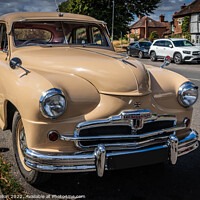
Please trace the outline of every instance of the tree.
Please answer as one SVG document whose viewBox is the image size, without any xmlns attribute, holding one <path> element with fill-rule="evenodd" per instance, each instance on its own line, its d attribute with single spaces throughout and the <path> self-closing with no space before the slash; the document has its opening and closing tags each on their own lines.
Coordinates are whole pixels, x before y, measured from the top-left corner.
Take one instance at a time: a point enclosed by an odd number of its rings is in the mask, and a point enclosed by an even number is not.
<svg viewBox="0 0 200 200">
<path fill-rule="evenodd" d="M 157 31 L 152 31 L 154 32 L 151 32 L 149 39 L 149 41 L 153 42 L 155 40 L 159 38 Z"/>
<path fill-rule="evenodd" d="M 183 21 L 182 26 L 181 25 L 183 35 L 186 39 L 191 40 L 191 36 L 189 32 L 190 21 L 190 17 L 189 16 L 185 16 Z"/>
<path fill-rule="evenodd" d="M 131 23 L 134 19 L 134 15 L 148 15 L 149 13 L 153 13 L 153 10 L 157 8 L 157 4 L 161 1 L 159 0 L 139 0 L 135 1 L 131 0 L 115 0 L 115 14 L 114 19 L 115 17 L 114 32 L 114 39 L 119 39 L 121 34 L 125 35 L 129 29 L 130 22 Z M 69 0 L 62 2 L 59 6 L 59 7 L 60 12 L 66 12 L 78 14 L 82 14 L 90 16 L 96 18 L 96 19 L 105 21 L 108 25 L 108 28 L 111 33 L 112 21 L 112 11 L 113 5 L 112 0 L 100 0 L 96 1 L 92 0 Z"/>
</svg>

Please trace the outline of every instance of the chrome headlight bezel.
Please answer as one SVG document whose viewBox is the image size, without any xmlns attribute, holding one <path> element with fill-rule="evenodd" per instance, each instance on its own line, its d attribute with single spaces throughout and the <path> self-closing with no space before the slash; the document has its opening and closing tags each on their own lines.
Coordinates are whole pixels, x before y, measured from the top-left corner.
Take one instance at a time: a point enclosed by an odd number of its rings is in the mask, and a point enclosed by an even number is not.
<svg viewBox="0 0 200 200">
<path fill-rule="evenodd" d="M 45 118 L 56 119 L 61 116 L 65 112 L 67 104 L 66 101 L 64 94 L 61 90 L 54 88 L 49 90 L 45 92 L 44 91 L 40 99 L 39 104 L 39 108 L 42 114 Z M 57 115 L 56 116 L 54 115 L 49 115 L 45 108 L 45 104 L 46 100 L 52 97 L 56 97 L 54 96 L 59 96 L 64 99 L 65 103 L 64 101 L 63 111 Z"/>
<path fill-rule="evenodd" d="M 179 104 L 183 106 L 184 107 L 189 107 L 191 106 L 197 101 L 198 97 L 198 87 L 196 86 L 191 82 L 185 82 L 185 83 L 181 85 L 178 91 L 178 95 L 177 97 Z M 190 102 L 189 101 L 184 99 L 185 96 L 184 95 L 185 92 L 187 91 L 191 90 L 189 91 L 194 90 L 196 90 L 196 97 L 195 95 L 196 99 L 194 101 Z"/>
</svg>

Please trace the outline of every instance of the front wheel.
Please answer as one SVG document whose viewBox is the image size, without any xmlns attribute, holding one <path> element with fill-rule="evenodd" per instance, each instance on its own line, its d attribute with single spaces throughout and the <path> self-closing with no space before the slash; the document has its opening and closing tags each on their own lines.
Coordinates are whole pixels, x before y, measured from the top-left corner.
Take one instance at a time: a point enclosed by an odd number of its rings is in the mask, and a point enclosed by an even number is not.
<svg viewBox="0 0 200 200">
<path fill-rule="evenodd" d="M 13 147 L 16 161 L 19 169 L 22 175 L 28 183 L 32 184 L 33 185 L 38 185 L 42 183 L 47 181 L 50 177 L 50 174 L 47 174 L 36 171 L 31 169 L 25 165 L 24 160 L 24 149 L 27 147 L 26 138 L 25 132 L 22 120 L 20 115 L 18 111 L 16 111 L 13 118 L 12 130 L 13 136 Z"/>
<path fill-rule="evenodd" d="M 143 57 L 143 52 L 141 50 L 138 55 L 141 60 Z"/>
<path fill-rule="evenodd" d="M 155 51 L 152 51 L 150 54 L 150 58 L 152 62 L 156 61 L 157 59 Z"/>
<path fill-rule="evenodd" d="M 181 64 L 182 62 L 182 55 L 179 53 L 175 53 L 174 58 L 174 62 L 177 64 Z"/>
</svg>

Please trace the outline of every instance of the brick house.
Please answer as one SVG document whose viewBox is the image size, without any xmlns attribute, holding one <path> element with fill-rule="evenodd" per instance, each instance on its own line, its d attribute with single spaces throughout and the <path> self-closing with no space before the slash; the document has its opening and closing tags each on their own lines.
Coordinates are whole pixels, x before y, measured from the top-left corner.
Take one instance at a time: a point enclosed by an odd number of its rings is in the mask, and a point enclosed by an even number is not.
<svg viewBox="0 0 200 200">
<path fill-rule="evenodd" d="M 191 40 L 195 43 L 200 45 L 200 0 L 195 0 L 187 6 L 185 4 L 182 6 L 180 11 L 174 13 L 173 17 L 174 25 L 174 34 L 181 34 L 182 36 L 182 30 L 181 25 L 182 27 L 183 20 L 185 16 L 189 16 L 190 18 L 190 26 L 189 31 L 191 35 Z"/>
<path fill-rule="evenodd" d="M 153 31 L 157 31 L 158 34 L 160 38 L 171 33 L 171 26 L 169 22 L 164 20 L 164 16 L 162 15 L 160 15 L 160 20 L 158 21 L 156 21 L 147 16 L 141 17 L 139 17 L 139 21 L 138 21 L 131 26 L 130 27 L 131 33 L 137 35 L 138 37 L 138 39 L 143 38 L 148 38 Z"/>
</svg>

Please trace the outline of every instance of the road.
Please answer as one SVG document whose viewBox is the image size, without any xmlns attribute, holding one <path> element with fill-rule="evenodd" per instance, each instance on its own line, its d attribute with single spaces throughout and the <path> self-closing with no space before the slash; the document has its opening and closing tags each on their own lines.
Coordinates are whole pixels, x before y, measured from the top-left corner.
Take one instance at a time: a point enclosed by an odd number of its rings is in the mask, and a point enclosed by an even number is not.
<svg viewBox="0 0 200 200">
<path fill-rule="evenodd" d="M 21 183 L 29 195 L 46 195 L 50 194 L 59 195 L 85 195 L 87 199 L 105 199 L 148 200 L 193 200 L 200 199 L 199 195 L 200 191 L 200 148 L 197 150 L 183 157 L 180 157 L 176 166 L 172 166 L 167 163 L 160 165 L 156 165 L 125 170 L 120 171 L 106 172 L 103 178 L 98 178 L 95 173 L 73 174 L 53 174 L 51 180 L 39 187 L 33 187 L 26 183 L 18 170 L 13 155 L 11 133 L 7 131 L 0 133 L 0 145 L 2 153 L 1 153 L 9 162 L 13 164 L 12 171 L 13 176 Z M 189 78 L 193 82 L 200 87 L 200 65 L 195 64 L 191 65 L 184 64 L 179 66 L 172 63 L 167 69 L 177 72 Z M 194 107 L 192 127 L 200 132 L 200 98 Z M 162 62 L 156 61 L 158 62 L 153 63 L 148 59 L 140 60 L 145 64 L 152 64 L 156 66 L 161 66 Z"/>
</svg>

